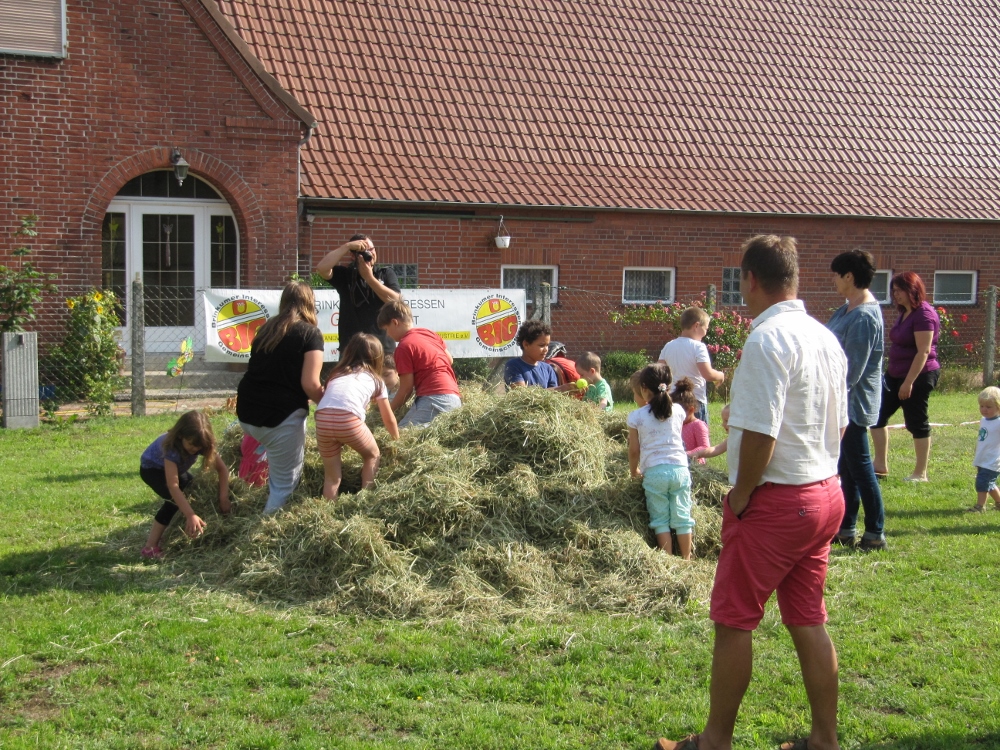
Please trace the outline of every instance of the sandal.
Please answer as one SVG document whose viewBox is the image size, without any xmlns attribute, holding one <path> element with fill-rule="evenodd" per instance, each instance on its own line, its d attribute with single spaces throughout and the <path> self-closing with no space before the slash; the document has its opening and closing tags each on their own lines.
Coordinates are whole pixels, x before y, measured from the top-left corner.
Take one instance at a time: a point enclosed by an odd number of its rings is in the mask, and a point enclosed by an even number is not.
<svg viewBox="0 0 1000 750">
<path fill-rule="evenodd" d="M 141 557 L 145 559 L 159 560 L 163 558 L 164 554 L 158 546 L 153 547 L 146 547 L 141 550 Z"/>
<path fill-rule="evenodd" d="M 966 512 L 977 513 L 985 513 L 985 505 L 975 505 L 965 509 Z"/>
<path fill-rule="evenodd" d="M 699 734 L 692 734 L 679 741 L 672 741 L 661 737 L 653 746 L 653 750 L 698 750 L 699 746 Z"/>
</svg>

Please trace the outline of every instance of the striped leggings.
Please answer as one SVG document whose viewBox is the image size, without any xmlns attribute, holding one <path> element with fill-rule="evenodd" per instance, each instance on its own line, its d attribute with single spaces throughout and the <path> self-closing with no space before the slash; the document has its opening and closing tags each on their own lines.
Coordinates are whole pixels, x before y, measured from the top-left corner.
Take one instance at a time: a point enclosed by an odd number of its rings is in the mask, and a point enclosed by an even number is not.
<svg viewBox="0 0 1000 750">
<path fill-rule="evenodd" d="M 365 457 L 379 454 L 377 443 L 371 431 L 364 422 L 351 412 L 339 409 L 322 409 L 315 412 L 316 434 L 319 453 L 324 458 L 331 458 L 340 456 L 343 445 L 348 445 Z"/>
</svg>

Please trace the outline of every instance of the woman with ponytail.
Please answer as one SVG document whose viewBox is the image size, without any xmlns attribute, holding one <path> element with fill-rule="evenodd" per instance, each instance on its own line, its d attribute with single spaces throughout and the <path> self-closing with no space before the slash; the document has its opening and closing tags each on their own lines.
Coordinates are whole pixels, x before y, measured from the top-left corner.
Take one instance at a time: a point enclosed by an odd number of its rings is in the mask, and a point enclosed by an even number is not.
<svg viewBox="0 0 1000 750">
<path fill-rule="evenodd" d="M 682 432 L 686 414 L 684 410 L 673 404 L 669 394 L 672 377 L 670 369 L 664 362 L 647 365 L 638 375 L 638 389 L 647 403 L 629 414 L 627 420 L 629 431 L 629 461 L 632 477 L 642 476 L 651 527 L 656 535 L 658 546 L 668 554 L 672 553 L 671 528 L 676 532 L 680 554 L 683 559 L 691 559 L 693 548 L 693 529 L 695 524 L 691 514 L 691 480 Z"/>
</svg>

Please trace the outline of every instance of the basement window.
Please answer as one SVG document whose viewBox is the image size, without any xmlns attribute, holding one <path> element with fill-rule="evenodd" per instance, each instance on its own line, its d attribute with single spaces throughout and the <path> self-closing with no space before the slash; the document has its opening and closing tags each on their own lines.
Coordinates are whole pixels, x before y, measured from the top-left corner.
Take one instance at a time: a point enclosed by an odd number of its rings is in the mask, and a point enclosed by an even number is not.
<svg viewBox="0 0 1000 750">
<path fill-rule="evenodd" d="M 933 300 L 935 304 L 974 304 L 976 299 L 977 271 L 936 271 L 934 275 L 934 283 Z"/>
</svg>

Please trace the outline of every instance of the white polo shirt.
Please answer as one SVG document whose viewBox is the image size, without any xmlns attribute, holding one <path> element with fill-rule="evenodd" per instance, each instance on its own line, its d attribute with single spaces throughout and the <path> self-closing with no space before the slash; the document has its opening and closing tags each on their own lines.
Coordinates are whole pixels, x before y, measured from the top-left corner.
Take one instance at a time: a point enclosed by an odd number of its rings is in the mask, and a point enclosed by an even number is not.
<svg viewBox="0 0 1000 750">
<path fill-rule="evenodd" d="M 847 360 L 838 340 L 824 325 L 807 314 L 801 300 L 789 300 L 772 305 L 754 320 L 733 379 L 727 456 L 730 482 L 735 484 L 743 430 L 748 430 L 768 435 L 776 439 L 774 454 L 762 477 L 762 482 L 801 486 L 837 475 L 841 429 L 848 425 L 846 376 Z"/>
<path fill-rule="evenodd" d="M 711 364 L 710 356 L 706 346 L 703 342 L 682 336 L 679 336 L 664 345 L 658 357 L 670 367 L 673 382 L 677 383 L 681 378 L 687 377 L 692 381 L 694 394 L 697 401 L 707 403 L 707 393 L 706 382 L 698 367 L 699 362 Z"/>
</svg>

